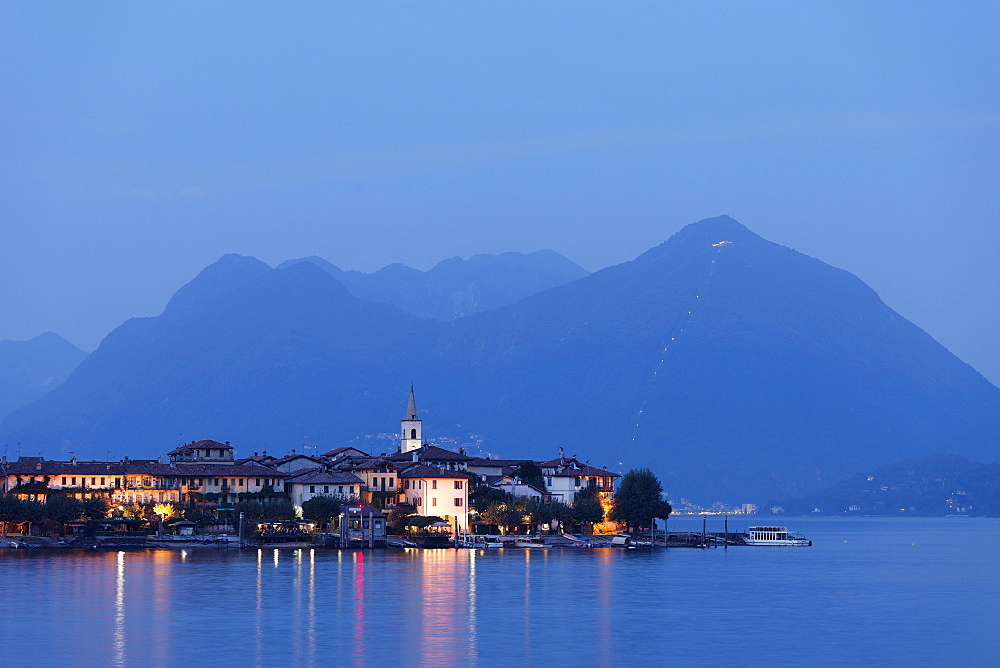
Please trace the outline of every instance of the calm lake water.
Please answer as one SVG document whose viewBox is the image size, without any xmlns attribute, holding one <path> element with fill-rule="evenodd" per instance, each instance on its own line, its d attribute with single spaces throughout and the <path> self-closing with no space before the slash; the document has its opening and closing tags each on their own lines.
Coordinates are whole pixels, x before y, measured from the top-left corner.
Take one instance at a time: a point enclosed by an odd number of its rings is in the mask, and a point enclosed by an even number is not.
<svg viewBox="0 0 1000 668">
<path fill-rule="evenodd" d="M 785 522 L 814 540 L 812 548 L 671 549 L 666 551 L 568 550 L 474 552 L 466 550 L 309 551 L 221 551 L 209 550 L 90 553 L 51 553 L 22 550 L 0 550 L 3 604 L 0 610 L 0 665 L 272 665 L 489 665 L 842 664 L 997 665 L 1000 656 L 1000 519 L 792 519 Z M 671 519 L 671 529 L 701 530 L 700 519 Z M 730 530 L 746 529 L 747 520 L 730 520 Z M 721 520 L 713 520 L 708 530 L 722 530 Z"/>
</svg>

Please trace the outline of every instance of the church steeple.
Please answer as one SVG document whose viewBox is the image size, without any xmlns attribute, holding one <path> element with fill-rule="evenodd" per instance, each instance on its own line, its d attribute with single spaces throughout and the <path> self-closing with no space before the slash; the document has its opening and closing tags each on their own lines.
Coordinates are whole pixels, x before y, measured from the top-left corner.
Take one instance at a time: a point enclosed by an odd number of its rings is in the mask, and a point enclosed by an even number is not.
<svg viewBox="0 0 1000 668">
<path fill-rule="evenodd" d="M 409 398 L 405 417 L 401 422 L 401 431 L 400 452 L 409 452 L 422 447 L 422 423 L 418 416 L 416 405 L 414 389 L 411 382 Z"/>
<path fill-rule="evenodd" d="M 413 383 L 411 383 L 408 403 L 405 420 L 417 420 L 417 413 Z"/>
</svg>

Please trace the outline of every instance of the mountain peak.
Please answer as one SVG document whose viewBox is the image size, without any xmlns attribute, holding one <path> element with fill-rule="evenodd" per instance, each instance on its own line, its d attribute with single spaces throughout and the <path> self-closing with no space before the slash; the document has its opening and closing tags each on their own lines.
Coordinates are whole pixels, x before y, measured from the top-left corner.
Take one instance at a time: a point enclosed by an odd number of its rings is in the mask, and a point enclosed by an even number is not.
<svg viewBox="0 0 1000 668">
<path fill-rule="evenodd" d="M 203 305 L 220 299 L 253 280 L 271 271 L 270 266 L 256 258 L 234 254 L 226 254 L 200 272 L 195 278 L 179 289 L 167 304 L 164 313 L 175 314 L 197 308 Z"/>
</svg>

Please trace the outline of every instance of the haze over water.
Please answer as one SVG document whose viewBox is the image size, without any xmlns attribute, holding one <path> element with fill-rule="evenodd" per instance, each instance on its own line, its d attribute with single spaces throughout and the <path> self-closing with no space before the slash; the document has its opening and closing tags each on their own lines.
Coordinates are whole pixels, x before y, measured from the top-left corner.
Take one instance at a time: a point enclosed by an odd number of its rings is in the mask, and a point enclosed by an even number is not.
<svg viewBox="0 0 1000 668">
<path fill-rule="evenodd" d="M 215 550 L 79 553 L 4 550 L 0 555 L 7 604 L 3 608 L 4 664 L 44 663 L 44 657 L 73 657 L 80 665 L 380 665 L 639 664 L 850 664 L 982 665 L 994 660 L 998 648 L 1000 519 L 824 519 L 789 519 L 815 541 L 812 548 L 673 549 L 668 551 L 585 550 L 511 550 L 486 553 L 466 550 L 311 551 L 219 551 Z M 701 530 L 700 519 L 672 519 L 671 529 Z M 747 520 L 730 521 L 730 530 L 745 529 Z M 712 519 L 708 530 L 721 530 L 721 520 Z"/>
</svg>

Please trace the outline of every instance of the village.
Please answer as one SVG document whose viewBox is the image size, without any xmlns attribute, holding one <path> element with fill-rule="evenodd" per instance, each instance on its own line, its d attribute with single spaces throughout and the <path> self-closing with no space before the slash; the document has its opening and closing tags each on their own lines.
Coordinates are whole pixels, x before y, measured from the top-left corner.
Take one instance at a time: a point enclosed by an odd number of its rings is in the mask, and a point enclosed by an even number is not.
<svg viewBox="0 0 1000 668">
<path fill-rule="evenodd" d="M 626 525 L 611 520 L 618 473 L 592 466 L 558 450 L 558 456 L 547 461 L 474 457 L 426 443 L 412 385 L 396 452 L 374 455 L 352 447 L 340 447 L 318 455 L 291 452 L 279 457 L 261 451 L 238 459 L 231 443 L 206 440 L 188 442 L 167 452 L 168 461 L 125 458 L 119 461 L 55 461 L 33 456 L 0 463 L 0 521 L 5 547 L 36 545 L 109 547 L 188 544 L 359 547 L 414 546 L 426 547 L 543 544 L 540 536 L 549 536 L 548 544 L 592 545 L 586 536 L 616 533 Z M 663 503 L 649 512 L 656 517 L 669 515 L 669 504 Z M 488 540 L 475 537 L 500 534 Z"/>
</svg>

